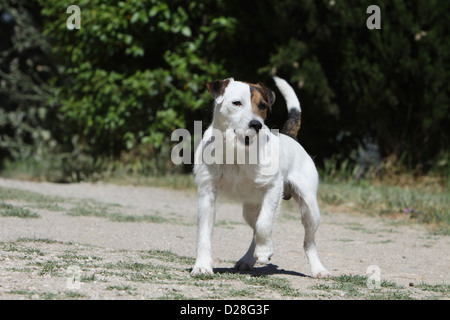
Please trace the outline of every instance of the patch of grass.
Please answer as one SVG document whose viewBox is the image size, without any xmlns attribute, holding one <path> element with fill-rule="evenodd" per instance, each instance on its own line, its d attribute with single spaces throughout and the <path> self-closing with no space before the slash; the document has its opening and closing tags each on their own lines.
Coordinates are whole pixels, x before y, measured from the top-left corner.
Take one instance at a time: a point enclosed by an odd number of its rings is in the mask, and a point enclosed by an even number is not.
<svg viewBox="0 0 450 320">
<path fill-rule="evenodd" d="M 64 203 L 67 199 L 59 197 L 42 195 L 38 193 L 11 188 L 0 187 L 0 201 L 16 201 L 21 203 L 25 203 L 29 206 L 53 211 L 60 209 L 55 204 L 59 202 Z"/>
<path fill-rule="evenodd" d="M 367 287 L 367 281 L 368 277 L 367 276 L 357 275 L 340 275 L 342 276 L 333 277 L 332 280 L 342 284 L 346 283 L 349 284 L 362 287 Z M 382 280 L 380 286 L 381 284 L 381 288 L 390 288 L 399 289 L 403 288 L 403 287 L 396 284 L 396 283 L 384 280 Z"/>
<path fill-rule="evenodd" d="M 86 298 L 87 296 L 79 292 L 75 291 L 70 291 L 65 293 L 65 297 L 68 299 L 75 299 L 80 298 L 78 299 Z"/>
<path fill-rule="evenodd" d="M 16 240 L 11 242 L 0 243 L 0 249 L 6 252 L 17 252 L 25 254 L 21 257 L 19 256 L 15 256 L 14 259 L 18 259 L 25 260 L 33 259 L 34 256 L 45 256 L 45 252 L 34 246 L 31 247 L 24 244 L 27 243 L 53 243 L 57 241 L 46 239 L 38 239 L 24 238 L 20 238 Z"/>
<path fill-rule="evenodd" d="M 283 296 L 297 297 L 301 296 L 300 292 L 291 286 L 289 280 L 283 278 L 270 276 L 256 276 L 244 273 L 234 272 L 219 272 L 211 276 L 206 275 L 200 276 L 195 277 L 195 280 L 206 281 L 215 281 L 219 280 L 221 281 L 225 280 L 230 281 L 238 281 L 243 283 L 251 287 L 244 290 L 252 290 L 252 287 L 260 287 L 258 290 L 270 290 L 278 293 Z M 236 294 L 236 292 L 230 291 L 230 293 Z M 240 293 L 244 293 L 241 290 Z"/>
<path fill-rule="evenodd" d="M 330 205 L 340 205 L 346 202 L 346 200 L 342 194 L 336 193 L 331 193 L 321 192 L 323 193 L 319 193 L 319 199 L 323 202 Z"/>
<path fill-rule="evenodd" d="M 35 213 L 29 211 L 28 209 L 17 206 L 9 205 L 11 204 L 0 203 L 0 216 L 4 217 L 8 217 L 29 218 L 39 218 L 39 215 Z"/>
<path fill-rule="evenodd" d="M 35 291 L 19 290 L 11 290 L 7 293 L 25 296 L 26 298 L 30 299 L 49 300 L 53 300 L 59 298 L 58 294 L 53 293 L 51 292 L 47 292 L 39 293 Z"/>
<path fill-rule="evenodd" d="M 64 254 L 60 255 L 57 256 L 57 257 L 66 261 L 70 261 L 70 262 L 79 260 L 82 261 L 96 260 L 100 260 L 104 259 L 99 257 L 93 256 L 79 255 L 73 252 L 65 252 Z"/>
<path fill-rule="evenodd" d="M 128 262 L 120 261 L 115 264 L 108 264 L 104 266 L 107 268 L 112 268 L 121 270 L 126 269 L 124 270 L 138 271 L 136 272 L 147 271 L 151 271 L 155 269 L 154 265 L 147 263 L 146 264 L 134 262 Z"/>
<path fill-rule="evenodd" d="M 385 240 L 373 241 L 371 241 L 367 243 L 376 244 L 381 244 L 392 243 L 393 241 L 389 239 Z"/>
<path fill-rule="evenodd" d="M 35 254 L 40 256 L 44 256 L 45 254 L 40 250 L 36 248 L 25 248 L 21 251 L 24 253 L 28 255 L 32 255 Z"/>
<path fill-rule="evenodd" d="M 72 216 L 86 216 L 103 217 L 107 217 L 108 215 L 107 208 L 105 207 L 92 206 L 92 205 L 85 204 L 82 206 L 78 206 L 70 209 L 67 213 L 67 215 Z"/>
<path fill-rule="evenodd" d="M 42 295 L 42 299 L 47 300 L 53 300 L 58 298 L 59 297 L 58 294 L 53 293 L 49 292 L 44 292 Z M 40 297 L 41 299 L 41 296 Z"/>
<path fill-rule="evenodd" d="M 261 286 L 275 291 L 279 293 L 284 296 L 299 297 L 300 293 L 294 288 L 293 288 L 288 280 L 283 278 L 263 276 L 255 277 L 245 278 L 244 282 L 251 285 Z"/>
<path fill-rule="evenodd" d="M 124 278 L 128 281 L 139 282 L 148 282 L 171 281 L 176 281 L 181 279 L 174 270 L 164 265 L 151 263 L 147 262 L 145 263 L 120 261 L 115 263 L 108 263 L 103 266 L 103 268 L 108 269 L 116 275 Z"/>
<path fill-rule="evenodd" d="M 116 214 L 112 214 L 107 217 L 112 221 L 119 222 L 136 222 L 163 223 L 167 223 L 172 222 L 172 220 L 161 216 L 155 215 L 132 215 Z"/>
<path fill-rule="evenodd" d="M 368 276 L 358 275 L 342 275 L 325 280 L 327 282 L 309 287 L 312 289 L 322 291 L 332 296 L 338 296 L 355 299 L 369 299 L 400 300 L 407 300 L 412 299 L 410 292 L 406 291 L 404 287 L 400 286 L 393 282 L 382 280 L 380 284 L 380 289 L 369 289 L 367 285 Z"/>
<path fill-rule="evenodd" d="M 44 238 L 20 238 L 16 241 L 19 242 L 29 242 L 44 243 L 48 244 L 59 243 L 63 243 L 56 240 Z"/>
<path fill-rule="evenodd" d="M 166 218 L 158 215 L 131 215 L 114 212 L 114 213 L 109 212 L 109 207 L 103 205 L 89 204 L 85 203 L 70 209 L 67 213 L 67 215 L 74 216 L 88 216 L 106 218 L 114 222 L 134 222 L 139 223 L 143 222 L 154 223 L 163 223 L 174 222 L 173 219 Z"/>
<path fill-rule="evenodd" d="M 244 288 L 246 289 L 232 289 L 228 292 L 228 296 L 234 298 L 245 298 L 256 297 L 257 295 L 257 294 L 254 289 L 248 288 Z"/>
<path fill-rule="evenodd" d="M 35 291 L 21 290 L 12 289 L 14 290 L 9 290 L 8 293 L 17 295 L 24 296 L 29 299 L 33 298 L 31 297 L 38 298 L 39 298 L 39 294 Z"/>
<path fill-rule="evenodd" d="M 432 285 L 428 284 L 422 283 L 416 286 L 416 288 L 418 288 L 424 291 L 428 291 L 440 293 L 445 295 L 450 294 L 450 284 L 434 284 Z"/>
<path fill-rule="evenodd" d="M 414 300 L 414 299 L 409 292 L 403 291 L 381 291 L 381 292 L 368 295 L 367 299 L 374 300 Z"/>
<path fill-rule="evenodd" d="M 79 201 L 79 200 L 47 196 L 32 192 L 0 187 L 0 200 L 19 201 L 27 206 L 45 209 L 55 211 L 63 211 L 64 209 L 57 205 L 58 202 L 64 203 L 71 202 L 77 205 L 67 210 L 66 214 L 70 216 L 88 216 L 105 218 L 115 222 L 130 222 L 169 223 L 167 222 L 176 223 L 175 219 L 163 217 L 157 214 L 151 215 L 129 215 L 116 212 L 122 205 L 114 204 L 106 204 L 92 200 Z M 0 216 L 13 216 L 23 218 L 36 218 L 40 216 L 27 209 L 20 206 L 14 206 L 10 204 L 0 203 Z M 112 208 L 115 212 L 110 212 Z"/>
<path fill-rule="evenodd" d="M 435 233 L 449 235 L 450 233 L 450 212 L 448 209 L 450 206 L 450 193 L 447 191 L 432 191 L 427 189 L 415 188 L 402 188 L 397 186 L 368 184 L 362 185 L 349 182 L 342 182 L 338 183 L 322 183 L 319 188 L 318 197 L 322 207 L 331 206 L 339 206 L 344 209 L 352 211 L 361 211 L 369 214 L 397 216 L 400 215 L 419 223 L 424 223 L 430 225 Z"/>
<path fill-rule="evenodd" d="M 120 184 L 125 185 L 137 185 L 144 186 L 161 187 L 175 189 L 182 189 L 184 190 L 188 189 L 195 190 L 196 187 L 193 174 L 172 174 L 157 176 L 145 176 L 141 175 L 131 176 L 128 174 L 123 175 L 115 175 L 105 176 L 102 181 L 110 183 Z"/>
<path fill-rule="evenodd" d="M 170 251 L 164 250 L 152 250 L 148 251 L 145 251 L 141 256 L 142 259 L 147 259 L 152 258 L 167 262 L 172 262 L 179 263 L 185 265 L 193 265 L 195 262 L 195 258 L 185 256 L 181 256 L 174 253 Z"/>
<path fill-rule="evenodd" d="M 126 291 L 130 291 L 135 290 L 137 289 L 130 287 L 132 286 L 126 285 L 118 285 L 114 286 L 108 286 L 107 285 L 106 290 L 111 290 Z"/>
<path fill-rule="evenodd" d="M 44 275 L 57 276 L 61 270 L 62 266 L 58 262 L 54 261 L 48 261 L 44 262 L 37 262 L 35 263 L 36 265 L 41 267 L 41 272 L 40 270 L 39 275 Z"/>
<path fill-rule="evenodd" d="M 86 273 L 83 274 L 80 279 L 81 282 L 92 282 L 97 281 L 96 275 L 95 271 L 94 273 L 89 275 Z"/>
</svg>

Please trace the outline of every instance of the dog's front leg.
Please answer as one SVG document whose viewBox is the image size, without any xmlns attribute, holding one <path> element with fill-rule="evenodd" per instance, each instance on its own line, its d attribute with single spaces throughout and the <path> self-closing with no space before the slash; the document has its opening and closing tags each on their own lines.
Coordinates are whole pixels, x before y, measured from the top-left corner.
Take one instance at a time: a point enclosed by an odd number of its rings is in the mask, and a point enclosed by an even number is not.
<svg viewBox="0 0 450 320">
<path fill-rule="evenodd" d="M 199 187 L 198 208 L 198 224 L 197 247 L 197 253 L 196 262 L 191 272 L 192 277 L 203 274 L 213 275 L 213 272 L 211 250 L 211 241 L 215 215 L 215 208 L 216 188 L 211 184 L 206 185 L 208 186 Z"/>
<path fill-rule="evenodd" d="M 281 200 L 282 192 L 281 183 L 276 182 L 268 189 L 262 202 L 261 210 L 255 224 L 254 233 L 254 256 L 258 263 L 267 264 L 269 261 L 273 253 L 273 244 L 271 235 L 273 227 L 273 221 Z"/>
</svg>

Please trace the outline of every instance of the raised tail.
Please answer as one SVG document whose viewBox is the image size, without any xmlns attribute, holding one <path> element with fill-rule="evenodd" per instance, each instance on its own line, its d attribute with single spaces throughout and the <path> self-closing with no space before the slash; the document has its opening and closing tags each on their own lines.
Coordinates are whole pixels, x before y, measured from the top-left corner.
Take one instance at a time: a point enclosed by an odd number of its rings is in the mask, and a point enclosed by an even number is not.
<svg viewBox="0 0 450 320">
<path fill-rule="evenodd" d="M 291 86 L 285 80 L 275 76 L 273 78 L 278 88 L 286 101 L 288 112 L 288 118 L 281 131 L 282 133 L 291 137 L 294 139 L 297 139 L 297 134 L 300 128 L 301 122 L 301 110 L 300 103 L 295 92 Z"/>
</svg>

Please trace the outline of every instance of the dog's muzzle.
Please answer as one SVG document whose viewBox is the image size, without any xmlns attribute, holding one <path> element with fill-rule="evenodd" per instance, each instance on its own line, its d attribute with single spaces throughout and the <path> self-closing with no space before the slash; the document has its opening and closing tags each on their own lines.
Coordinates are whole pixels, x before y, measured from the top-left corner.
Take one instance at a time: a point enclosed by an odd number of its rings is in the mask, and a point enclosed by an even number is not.
<svg viewBox="0 0 450 320">
<path fill-rule="evenodd" d="M 235 129 L 234 132 L 236 134 L 237 138 L 240 142 L 246 146 L 248 146 L 254 142 L 257 137 L 258 134 L 263 125 L 260 121 L 256 120 L 251 120 L 248 125 L 248 129 Z"/>
</svg>

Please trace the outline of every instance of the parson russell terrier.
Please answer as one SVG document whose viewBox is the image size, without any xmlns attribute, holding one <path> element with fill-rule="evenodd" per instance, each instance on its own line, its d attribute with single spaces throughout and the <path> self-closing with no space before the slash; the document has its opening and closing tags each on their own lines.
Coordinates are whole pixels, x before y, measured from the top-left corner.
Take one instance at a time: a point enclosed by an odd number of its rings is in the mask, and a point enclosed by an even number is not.
<svg viewBox="0 0 450 320">
<path fill-rule="evenodd" d="M 298 203 L 305 232 L 303 247 L 311 268 L 312 276 L 318 278 L 331 276 L 320 261 L 316 250 L 315 234 L 319 224 L 320 214 L 317 200 L 318 174 L 312 159 L 296 140 L 297 133 L 300 127 L 301 110 L 299 101 L 292 87 L 283 79 L 274 76 L 275 83 L 286 100 L 289 117 L 282 130 L 282 134 L 267 130 L 264 121 L 275 100 L 275 94 L 262 83 L 254 84 L 236 81 L 232 78 L 207 83 L 207 88 L 214 99 L 214 111 L 212 123 L 205 132 L 201 142 L 195 152 L 194 174 L 198 190 L 198 233 L 196 262 L 190 275 L 214 274 L 211 253 L 211 240 L 215 215 L 215 202 L 219 192 L 223 192 L 230 196 L 243 202 L 243 217 L 253 230 L 253 238 L 248 250 L 241 259 L 236 262 L 235 270 L 251 270 L 256 263 L 267 264 L 273 253 L 273 245 L 271 237 L 274 217 L 280 205 L 282 198 L 287 200 L 292 197 Z M 206 147 L 212 150 L 215 156 L 227 160 L 208 164 L 200 160 Z M 251 158 L 250 152 L 257 144 L 257 154 L 256 161 L 237 161 L 236 154 L 243 153 Z"/>
</svg>

